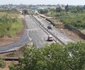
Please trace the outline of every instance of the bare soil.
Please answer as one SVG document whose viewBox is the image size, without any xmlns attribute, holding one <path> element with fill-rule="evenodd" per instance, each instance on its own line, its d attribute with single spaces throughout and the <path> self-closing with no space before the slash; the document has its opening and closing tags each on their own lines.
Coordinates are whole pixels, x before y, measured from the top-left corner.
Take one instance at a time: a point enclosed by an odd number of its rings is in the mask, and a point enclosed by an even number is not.
<svg viewBox="0 0 85 70">
<path fill-rule="evenodd" d="M 19 36 L 11 37 L 11 38 L 7 36 L 2 37 L 4 38 L 0 38 L 0 46 L 8 45 L 9 44 L 13 43 L 20 39 L 20 37 Z"/>
<path fill-rule="evenodd" d="M 75 34 L 71 31 L 67 29 L 63 29 L 59 28 L 57 30 L 65 34 L 70 38 L 75 41 L 80 42 L 78 41 L 85 42 L 85 40 L 80 37 L 79 36 Z"/>
<path fill-rule="evenodd" d="M 9 57 L 7 58 L 11 57 L 15 57 L 13 58 L 18 57 L 23 57 L 23 51 L 24 47 L 21 48 L 13 52 L 11 52 L 0 54 L 0 58 L 6 58 Z M 0 70 L 9 70 L 9 66 L 11 66 L 13 64 L 17 64 L 19 62 L 17 61 L 6 61 L 4 60 L 5 67 L 4 68 L 0 68 Z"/>
</svg>

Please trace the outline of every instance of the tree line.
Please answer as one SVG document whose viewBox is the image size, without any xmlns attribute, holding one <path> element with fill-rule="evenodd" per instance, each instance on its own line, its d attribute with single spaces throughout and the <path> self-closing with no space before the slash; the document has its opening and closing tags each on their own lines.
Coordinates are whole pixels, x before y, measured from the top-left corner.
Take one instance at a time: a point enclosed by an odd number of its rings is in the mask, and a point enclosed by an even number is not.
<svg viewBox="0 0 85 70">
<path fill-rule="evenodd" d="M 48 16 L 50 16 L 58 18 L 60 22 L 62 22 L 64 24 L 66 24 L 64 25 L 70 29 L 76 28 L 77 29 L 85 29 L 85 19 L 84 21 L 85 17 L 85 5 L 83 6 L 75 6 L 67 5 L 65 6 L 61 6 L 63 7 L 59 6 L 55 8 L 57 9 L 43 9 L 39 11 L 40 13 L 45 14 Z"/>
<path fill-rule="evenodd" d="M 56 43 L 55 45 L 54 43 L 50 45 L 46 45 L 45 47 L 40 48 L 28 47 L 30 48 L 25 48 L 23 57 L 25 58 L 21 58 L 20 57 L 19 62 L 18 64 L 14 64 L 9 67 L 10 69 L 11 70 L 85 70 L 85 43 L 79 42 L 75 43 L 70 43 L 65 46 L 63 46 L 59 44 Z"/>
<path fill-rule="evenodd" d="M 4 12 L 11 13 L 17 13 L 18 15 L 19 11 L 15 8 L 10 8 L 12 9 L 8 8 L 2 8 L 1 10 L 0 8 L 0 12 Z"/>
</svg>

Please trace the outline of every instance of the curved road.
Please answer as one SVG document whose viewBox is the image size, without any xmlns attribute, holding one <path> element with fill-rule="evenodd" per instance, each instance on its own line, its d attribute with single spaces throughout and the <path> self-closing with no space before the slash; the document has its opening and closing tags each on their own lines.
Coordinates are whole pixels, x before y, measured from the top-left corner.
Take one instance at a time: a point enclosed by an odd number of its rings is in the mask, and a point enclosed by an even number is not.
<svg viewBox="0 0 85 70">
<path fill-rule="evenodd" d="M 21 47 L 32 42 L 33 42 L 34 46 L 37 48 L 44 46 L 44 45 L 54 43 L 54 41 L 50 42 L 46 41 L 47 38 L 49 33 L 47 34 L 40 26 L 38 22 L 33 20 L 29 15 L 26 15 L 24 18 L 26 22 L 26 27 L 25 31 L 21 37 L 22 38 L 18 41 L 12 44 L 4 46 L 0 46 L 0 53 L 3 53 L 16 50 L 16 49 Z M 66 42 L 75 42 L 72 40 L 67 36 L 66 35 L 59 32 L 54 28 L 56 27 L 52 27 L 52 30 L 48 30 L 60 39 L 60 40 L 66 44 L 68 43 Z M 47 28 L 48 25 L 51 25 L 52 26 L 50 22 L 46 21 L 47 20 L 40 18 L 42 17 L 36 16 L 34 16 L 37 20 L 41 22 L 44 27 Z"/>
<path fill-rule="evenodd" d="M 21 47 L 31 42 L 31 41 L 27 34 L 28 32 L 26 29 L 25 30 L 20 39 L 20 40 L 14 43 L 4 46 L 0 46 L 0 53 L 3 53 L 12 51 L 16 50 L 16 49 Z"/>
<path fill-rule="evenodd" d="M 25 45 L 30 42 L 29 37 L 27 35 L 27 31 L 25 31 L 21 37 L 22 38 L 18 41 L 14 43 L 4 46 L 0 46 L 0 53 L 3 53 L 13 51 L 20 47 Z"/>
<path fill-rule="evenodd" d="M 37 48 L 44 46 L 44 45 L 53 43 L 55 41 L 51 42 L 46 41 L 46 40 L 48 36 L 37 24 L 37 23 L 33 21 L 31 17 L 28 15 L 27 14 L 24 18 L 26 22 L 26 27 L 25 31 L 21 37 L 22 38 L 18 41 L 9 45 L 4 46 L 0 46 L 0 53 L 3 53 L 12 51 L 16 50 L 16 49 L 21 47 L 32 42 L 33 42 L 34 46 Z"/>
</svg>

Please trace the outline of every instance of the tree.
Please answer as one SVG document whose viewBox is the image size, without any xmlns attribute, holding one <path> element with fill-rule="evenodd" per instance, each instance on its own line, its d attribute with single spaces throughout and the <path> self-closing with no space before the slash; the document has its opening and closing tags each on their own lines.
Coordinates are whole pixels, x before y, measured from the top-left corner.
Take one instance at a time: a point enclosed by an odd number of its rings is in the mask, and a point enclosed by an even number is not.
<svg viewBox="0 0 85 70">
<path fill-rule="evenodd" d="M 4 65 L 4 62 L 0 57 L 0 68 L 2 68 L 6 65 Z"/>
<path fill-rule="evenodd" d="M 27 10 L 23 10 L 23 14 L 26 14 L 24 15 L 28 14 L 28 11 Z"/>
<path fill-rule="evenodd" d="M 48 13 L 48 10 L 47 9 L 41 9 L 38 11 L 42 14 L 44 14 Z"/>
<path fill-rule="evenodd" d="M 77 7 L 76 6 L 77 12 L 81 12 L 82 14 L 83 10 L 83 7 L 78 6 Z"/>
<path fill-rule="evenodd" d="M 67 61 L 66 62 L 70 70 L 85 70 L 85 43 L 79 42 L 75 43 L 70 43 L 66 46 L 65 50 L 68 55 L 67 57 Z"/>
<path fill-rule="evenodd" d="M 60 6 L 56 8 L 56 12 L 60 12 L 63 11 L 61 7 Z"/>
<path fill-rule="evenodd" d="M 24 58 L 20 58 L 19 60 L 19 64 L 11 66 L 10 65 L 10 70 L 85 70 L 85 43 L 77 42 L 79 43 L 69 43 L 69 44 L 65 46 L 60 46 L 62 45 L 56 44 L 46 45 L 45 47 L 36 49 L 37 48 L 32 47 L 30 48 L 26 48 L 24 52 Z"/>
<path fill-rule="evenodd" d="M 25 49 L 24 55 L 24 59 L 20 59 L 19 64 L 17 65 L 13 65 L 11 68 L 10 66 L 10 70 L 67 70 L 68 67 L 66 66 L 64 61 L 67 59 L 63 58 L 64 56 L 65 58 L 64 53 L 62 46 L 58 44 L 51 44 L 49 47 L 48 45 L 42 48 L 37 49 L 32 47 L 33 48 L 29 48 Z"/>
<path fill-rule="evenodd" d="M 84 11 L 85 9 L 85 4 L 83 7 Z"/>
<path fill-rule="evenodd" d="M 68 12 L 69 10 L 69 6 L 67 4 L 65 7 L 65 11 Z"/>
<path fill-rule="evenodd" d="M 71 12 L 73 13 L 77 13 L 77 8 L 74 6 L 73 5 L 70 9 Z"/>
</svg>

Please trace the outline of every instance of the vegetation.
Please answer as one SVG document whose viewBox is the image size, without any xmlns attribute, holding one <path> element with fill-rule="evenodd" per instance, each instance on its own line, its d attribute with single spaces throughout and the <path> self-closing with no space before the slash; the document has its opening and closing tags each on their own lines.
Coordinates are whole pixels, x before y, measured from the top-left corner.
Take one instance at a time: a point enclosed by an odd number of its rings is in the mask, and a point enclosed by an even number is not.
<svg viewBox="0 0 85 70">
<path fill-rule="evenodd" d="M 27 48 L 24 50 L 24 58 L 20 58 L 19 60 L 19 64 L 15 64 L 9 67 L 10 69 L 11 70 L 85 70 L 85 55 L 84 57 L 85 53 L 85 43 L 77 42 L 79 43 L 69 43 L 69 44 L 65 46 L 60 46 L 62 45 L 56 44 L 46 45 L 45 47 L 36 49 L 36 48 L 33 47 Z"/>
<path fill-rule="evenodd" d="M 30 13 L 27 12 L 29 11 L 27 10 L 23 10 L 23 13 L 21 13 L 25 15 Z"/>
<path fill-rule="evenodd" d="M 22 19 L 18 18 L 19 16 L 20 15 L 18 10 L 14 8 L 9 8 L 11 9 L 7 8 L 1 8 L 0 11 L 0 38 L 4 37 L 5 36 L 9 36 L 10 37 L 16 35 L 17 32 L 22 29 L 23 25 L 22 23 Z"/>
<path fill-rule="evenodd" d="M 10 8 L 12 9 L 8 8 L 1 8 L 0 11 L 1 12 L 13 13 L 17 13 L 18 15 L 19 11 L 15 8 Z"/>
<path fill-rule="evenodd" d="M 38 13 L 44 14 L 48 13 L 48 10 L 46 9 L 42 9 L 38 11 L 40 12 Z"/>
<path fill-rule="evenodd" d="M 9 36 L 10 37 L 16 35 L 16 34 L 23 26 L 22 21 L 21 23 L 21 19 L 19 19 L 16 17 L 11 17 L 6 14 L 6 15 L 0 17 L 0 38 L 4 36 Z"/>
<path fill-rule="evenodd" d="M 63 5 L 63 8 L 60 6 L 55 9 L 48 9 L 47 15 L 50 16 L 58 18 L 60 21 L 61 22 L 63 22 L 66 26 L 67 27 L 71 29 L 75 28 L 78 29 L 85 29 L 85 19 L 84 21 L 85 17 L 85 6 L 71 6 L 67 5 L 64 7 Z M 45 14 L 46 14 L 46 13 L 45 12 Z"/>
<path fill-rule="evenodd" d="M 1 58 L 0 60 L 0 68 L 3 68 L 5 65 L 3 60 Z"/>
<path fill-rule="evenodd" d="M 84 29 L 85 27 L 85 19 L 84 21 L 85 15 L 84 17 L 85 13 L 72 13 L 68 12 L 70 13 L 62 12 L 57 15 L 56 16 L 60 18 L 60 21 L 64 23 L 66 25 L 71 26 L 71 28 Z"/>
</svg>

